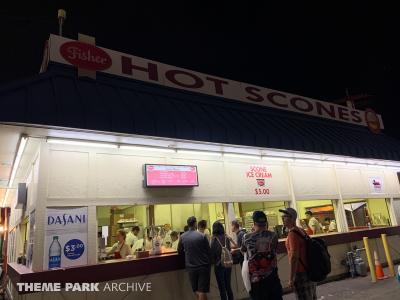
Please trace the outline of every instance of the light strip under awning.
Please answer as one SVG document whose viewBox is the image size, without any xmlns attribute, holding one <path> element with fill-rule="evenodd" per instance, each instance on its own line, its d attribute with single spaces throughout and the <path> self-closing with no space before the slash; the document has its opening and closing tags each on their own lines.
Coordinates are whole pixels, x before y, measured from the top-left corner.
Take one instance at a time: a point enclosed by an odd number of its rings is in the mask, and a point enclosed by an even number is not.
<svg viewBox="0 0 400 300">
<path fill-rule="evenodd" d="M 11 189 L 15 179 L 18 168 L 24 151 L 28 140 L 28 137 L 24 136 L 22 136 L 19 143 L 17 153 L 15 158 L 14 161 L 12 169 L 11 174 L 7 188 L 7 190 L 2 203 L 2 207 L 4 207 L 8 197 L 10 189 Z"/>
</svg>

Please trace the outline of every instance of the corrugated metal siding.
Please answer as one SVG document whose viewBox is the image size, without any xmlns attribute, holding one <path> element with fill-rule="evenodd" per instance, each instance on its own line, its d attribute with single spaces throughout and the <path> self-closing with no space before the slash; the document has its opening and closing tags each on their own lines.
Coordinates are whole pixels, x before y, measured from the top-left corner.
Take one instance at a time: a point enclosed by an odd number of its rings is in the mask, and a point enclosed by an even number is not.
<svg viewBox="0 0 400 300">
<path fill-rule="evenodd" d="M 294 113 L 256 106 L 189 92 L 101 74 L 97 74 L 97 80 L 85 79 L 77 79 L 75 70 L 67 66 L 52 65 L 49 71 L 34 78 L 9 85 L 0 89 L 0 121 L 49 125 L 95 130 L 165 137 L 230 144 L 263 147 L 342 155 L 357 157 L 396 160 L 400 160 L 400 141 L 382 134 L 373 134 L 365 127 L 316 118 Z"/>
</svg>

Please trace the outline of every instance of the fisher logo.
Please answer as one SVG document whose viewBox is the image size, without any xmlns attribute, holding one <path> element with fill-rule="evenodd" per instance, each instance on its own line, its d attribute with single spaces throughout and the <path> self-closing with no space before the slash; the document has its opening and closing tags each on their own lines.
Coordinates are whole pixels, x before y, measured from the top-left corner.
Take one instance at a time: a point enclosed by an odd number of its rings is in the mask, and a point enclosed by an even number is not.
<svg viewBox="0 0 400 300">
<path fill-rule="evenodd" d="M 74 215 L 64 214 L 62 215 L 52 216 L 48 216 L 48 225 L 61 225 L 65 226 L 71 224 L 82 223 L 86 223 L 86 215 Z"/>
<path fill-rule="evenodd" d="M 73 65 L 83 69 L 95 71 L 101 71 L 107 69 L 112 65 L 112 61 L 110 56 L 103 50 L 93 45 L 81 42 L 71 41 L 63 44 L 60 48 L 60 52 L 64 59 Z"/>
</svg>

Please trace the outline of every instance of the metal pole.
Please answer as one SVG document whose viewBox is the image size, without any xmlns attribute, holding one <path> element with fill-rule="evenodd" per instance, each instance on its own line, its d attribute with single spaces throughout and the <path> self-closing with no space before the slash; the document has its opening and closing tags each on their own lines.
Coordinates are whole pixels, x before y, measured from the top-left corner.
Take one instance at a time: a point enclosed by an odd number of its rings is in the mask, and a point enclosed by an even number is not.
<svg viewBox="0 0 400 300">
<path fill-rule="evenodd" d="M 376 281 L 375 266 L 373 261 L 372 258 L 368 242 L 368 237 L 363 237 L 364 247 L 365 247 L 368 263 L 370 270 L 371 278 L 371 282 L 375 283 Z"/>
<path fill-rule="evenodd" d="M 387 235 L 385 234 L 381 234 L 382 241 L 386 257 L 386 258 L 388 265 L 391 278 L 392 277 L 396 276 L 395 275 L 394 271 L 394 267 L 393 263 L 389 249 L 387 241 Z"/>
<path fill-rule="evenodd" d="M 58 12 L 59 28 L 59 35 L 62 36 L 62 27 L 63 23 L 66 18 L 66 11 L 63 9 L 59 9 Z"/>
</svg>

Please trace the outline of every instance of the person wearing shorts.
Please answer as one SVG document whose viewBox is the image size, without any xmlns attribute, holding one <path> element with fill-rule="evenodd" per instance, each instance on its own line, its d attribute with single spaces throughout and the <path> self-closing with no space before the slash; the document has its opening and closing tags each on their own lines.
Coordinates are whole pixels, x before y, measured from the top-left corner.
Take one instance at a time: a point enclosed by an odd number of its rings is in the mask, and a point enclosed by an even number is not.
<svg viewBox="0 0 400 300">
<path fill-rule="evenodd" d="M 185 255 L 185 265 L 194 294 L 195 292 L 197 300 L 207 300 L 207 294 L 210 288 L 211 264 L 211 257 L 209 241 L 205 235 L 196 230 L 197 224 L 195 216 L 188 218 L 187 223 L 189 230 L 181 235 L 178 246 L 178 253 L 181 255 Z"/>
</svg>

